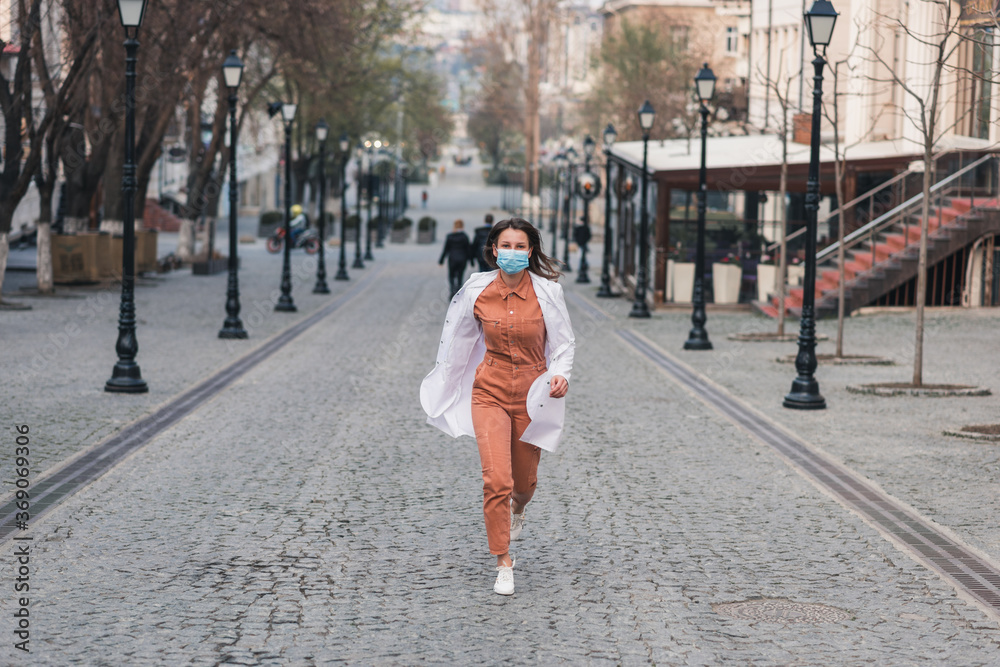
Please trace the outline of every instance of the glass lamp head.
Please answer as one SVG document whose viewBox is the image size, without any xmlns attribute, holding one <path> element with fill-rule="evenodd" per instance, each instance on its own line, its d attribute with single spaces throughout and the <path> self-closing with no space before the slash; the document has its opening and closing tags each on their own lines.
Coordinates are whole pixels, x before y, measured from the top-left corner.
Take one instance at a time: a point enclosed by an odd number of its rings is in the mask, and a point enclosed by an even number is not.
<svg viewBox="0 0 1000 667">
<path fill-rule="evenodd" d="M 699 100 L 704 104 L 714 96 L 714 92 L 717 79 L 706 62 L 694 78 L 696 89 Z"/>
<path fill-rule="evenodd" d="M 319 142 L 325 142 L 327 138 L 329 131 L 329 126 L 325 120 L 326 119 L 321 118 L 317 123 L 315 129 L 316 137 Z"/>
<path fill-rule="evenodd" d="M 294 121 L 297 109 L 297 105 L 293 103 L 283 103 L 281 109 L 282 117 L 285 123 L 290 123 Z"/>
<path fill-rule="evenodd" d="M 232 50 L 225 60 L 222 67 L 226 86 L 231 89 L 236 89 L 240 86 L 244 66 L 238 57 L 235 50 Z"/>
<path fill-rule="evenodd" d="M 648 132 L 653 126 L 655 118 L 655 111 L 650 102 L 647 99 L 637 113 L 640 126 L 644 131 Z"/>
<path fill-rule="evenodd" d="M 617 132 L 613 126 L 613 124 L 609 123 L 603 134 L 604 149 L 607 151 L 611 148 L 615 141 L 617 136 Z"/>
<path fill-rule="evenodd" d="M 587 135 L 583 142 L 583 147 L 585 156 L 589 158 L 593 156 L 596 145 L 596 143 L 590 135 Z"/>
<path fill-rule="evenodd" d="M 117 0 L 120 18 L 123 27 L 128 28 L 134 28 L 138 29 L 142 23 L 147 4 L 147 0 Z"/>
<path fill-rule="evenodd" d="M 813 47 L 825 47 L 829 45 L 838 14 L 829 0 L 815 0 L 811 8 L 804 16 L 810 42 Z"/>
</svg>

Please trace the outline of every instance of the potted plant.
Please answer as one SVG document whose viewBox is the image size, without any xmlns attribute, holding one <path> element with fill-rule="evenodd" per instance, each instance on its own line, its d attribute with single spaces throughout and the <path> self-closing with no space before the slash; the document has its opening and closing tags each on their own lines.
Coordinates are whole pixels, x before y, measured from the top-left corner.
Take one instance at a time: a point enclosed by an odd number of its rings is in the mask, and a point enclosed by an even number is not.
<svg viewBox="0 0 1000 667">
<path fill-rule="evenodd" d="M 357 242 L 358 236 L 359 217 L 355 214 L 351 214 L 346 219 L 344 223 L 345 227 L 345 237 L 347 242 Z"/>
<path fill-rule="evenodd" d="M 407 217 L 403 217 L 393 221 L 390 240 L 393 243 L 404 243 L 408 241 L 413 221 Z"/>
<path fill-rule="evenodd" d="M 789 287 L 801 286 L 804 279 L 805 266 L 800 257 L 796 256 L 791 258 L 787 267 L 787 282 Z"/>
<path fill-rule="evenodd" d="M 678 243 L 672 260 L 668 258 L 667 300 L 677 303 L 691 303 L 693 299 L 693 291 L 695 272 L 695 262 L 682 261 L 686 258 L 682 250 L 681 243 Z"/>
<path fill-rule="evenodd" d="M 261 213 L 259 219 L 258 234 L 258 238 L 267 238 L 273 235 L 276 229 L 283 224 L 284 218 L 284 212 L 277 210 L 269 210 Z"/>
<path fill-rule="evenodd" d="M 762 255 L 760 261 L 757 266 L 757 278 L 756 282 L 757 290 L 757 297 L 759 302 L 767 302 L 771 293 L 777 291 L 778 267 L 773 256 L 767 255 Z"/>
<path fill-rule="evenodd" d="M 418 221 L 417 234 L 417 244 L 428 244 L 436 242 L 436 220 L 428 216 L 424 216 Z"/>
<path fill-rule="evenodd" d="M 721 304 L 734 304 L 739 302 L 740 289 L 742 278 L 742 267 L 738 258 L 731 253 L 712 265 L 712 272 L 714 303 Z"/>
</svg>

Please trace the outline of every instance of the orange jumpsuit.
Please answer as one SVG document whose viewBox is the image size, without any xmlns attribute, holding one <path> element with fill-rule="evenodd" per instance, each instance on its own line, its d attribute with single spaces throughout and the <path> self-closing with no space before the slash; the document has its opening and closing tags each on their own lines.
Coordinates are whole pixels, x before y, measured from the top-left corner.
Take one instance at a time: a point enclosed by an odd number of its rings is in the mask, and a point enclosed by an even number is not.
<svg viewBox="0 0 1000 667">
<path fill-rule="evenodd" d="M 546 332 L 542 313 L 528 272 L 524 271 L 516 288 L 510 290 L 504 282 L 502 271 L 481 293 L 474 306 L 474 316 L 482 324 L 487 350 L 483 362 L 477 367 L 472 394 L 472 419 L 481 460 L 484 491 L 483 510 L 491 554 L 500 555 L 508 552 L 510 539 L 510 497 L 520 505 L 528 504 L 536 487 L 540 449 L 519 439 L 530 420 L 526 408 L 527 392 L 533 381 L 546 370 L 545 346 Z"/>
</svg>

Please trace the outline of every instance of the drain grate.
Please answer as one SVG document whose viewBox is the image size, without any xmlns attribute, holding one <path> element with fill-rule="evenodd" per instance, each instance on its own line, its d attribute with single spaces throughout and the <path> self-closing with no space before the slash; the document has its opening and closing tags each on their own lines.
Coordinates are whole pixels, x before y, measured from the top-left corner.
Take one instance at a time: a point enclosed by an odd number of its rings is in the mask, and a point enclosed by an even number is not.
<svg viewBox="0 0 1000 667">
<path fill-rule="evenodd" d="M 618 330 L 619 336 L 707 404 L 714 407 L 736 424 L 773 449 L 802 474 L 811 479 L 836 499 L 859 514 L 877 530 L 921 564 L 940 575 L 995 620 L 1000 619 L 1000 569 L 966 545 L 953 538 L 896 499 L 870 486 L 867 480 L 850 469 L 823 456 L 799 439 L 661 350 L 634 331 Z"/>
<path fill-rule="evenodd" d="M 745 601 L 717 604 L 713 605 L 713 610 L 720 615 L 733 619 L 791 624 L 814 624 L 839 622 L 853 618 L 852 614 L 844 610 L 822 604 L 808 603 L 801 603 L 783 599 L 754 599 Z"/>
<path fill-rule="evenodd" d="M 146 444 L 156 436 L 185 417 L 246 373 L 286 345 L 303 332 L 341 307 L 370 284 L 381 271 L 379 267 L 322 308 L 268 340 L 259 347 L 172 400 L 155 412 L 129 425 L 121 431 L 93 447 L 69 463 L 33 481 L 32 488 L 31 518 L 34 523 L 68 498 L 111 469 L 119 462 Z M 0 506 L 0 543 L 10 539 L 17 531 L 14 515 L 19 511 L 11 494 Z"/>
</svg>

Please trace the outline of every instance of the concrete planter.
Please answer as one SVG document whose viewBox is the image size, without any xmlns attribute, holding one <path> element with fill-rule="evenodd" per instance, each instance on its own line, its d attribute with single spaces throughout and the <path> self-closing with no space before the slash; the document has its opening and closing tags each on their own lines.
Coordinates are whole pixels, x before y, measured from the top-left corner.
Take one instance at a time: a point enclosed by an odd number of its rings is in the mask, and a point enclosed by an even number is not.
<svg viewBox="0 0 1000 667">
<path fill-rule="evenodd" d="M 154 273 L 158 271 L 157 252 L 157 230 L 141 230 L 136 232 L 136 244 L 135 248 L 136 268 L 137 273 Z"/>
<path fill-rule="evenodd" d="M 215 275 L 224 272 L 228 270 L 228 257 L 221 257 L 204 261 L 200 261 L 192 263 L 192 271 L 193 275 Z"/>
<path fill-rule="evenodd" d="M 690 303 L 693 299 L 693 290 L 695 271 L 695 264 L 684 262 L 673 262 L 672 267 L 672 274 L 669 280 L 670 290 L 670 301 L 677 303 Z"/>
<path fill-rule="evenodd" d="M 770 294 L 777 291 L 778 270 L 778 266 L 774 265 L 758 264 L 757 269 L 757 297 L 759 302 L 767 302 Z"/>
<path fill-rule="evenodd" d="M 739 302 L 740 289 L 742 278 L 742 268 L 739 264 L 731 263 L 713 263 L 712 272 L 714 303 L 719 304 L 734 304 Z"/>
<path fill-rule="evenodd" d="M 788 285 L 791 287 L 801 286 L 804 280 L 805 266 L 804 264 L 798 264 L 794 265 L 790 264 L 787 267 L 787 275 Z"/>
<path fill-rule="evenodd" d="M 100 277 L 100 262 L 98 256 L 101 235 L 95 234 L 61 235 L 52 234 L 51 243 L 53 274 L 53 282 L 61 284 L 79 282 L 97 282 Z"/>
</svg>

